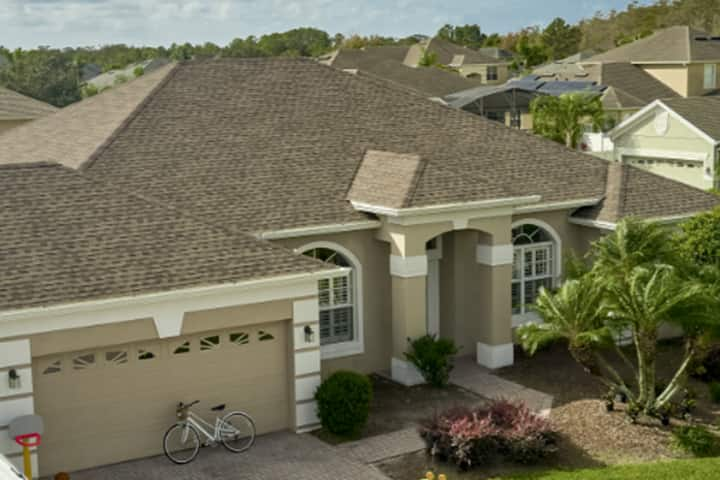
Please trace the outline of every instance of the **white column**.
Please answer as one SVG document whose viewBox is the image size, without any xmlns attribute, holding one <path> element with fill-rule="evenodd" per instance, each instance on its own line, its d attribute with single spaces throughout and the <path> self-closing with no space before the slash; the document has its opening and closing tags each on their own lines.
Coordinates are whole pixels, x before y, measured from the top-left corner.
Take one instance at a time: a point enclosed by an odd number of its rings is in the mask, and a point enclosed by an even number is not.
<svg viewBox="0 0 720 480">
<path fill-rule="evenodd" d="M 293 333 L 294 371 L 293 398 L 295 405 L 295 430 L 299 433 L 305 432 L 319 428 L 320 421 L 317 415 L 317 405 L 314 399 L 315 391 L 321 382 L 321 363 L 318 298 L 298 300 L 293 303 Z M 306 335 L 306 329 L 313 332 Z"/>
<path fill-rule="evenodd" d="M 22 448 L 9 436 L 8 425 L 17 417 L 35 413 L 34 406 L 31 351 L 29 339 L 7 341 L 0 341 L 0 453 L 4 454 L 21 472 L 23 467 Z M 20 376 L 20 386 L 15 388 L 10 388 L 9 376 L 12 369 Z M 37 450 L 32 448 L 33 475 L 38 475 L 38 461 Z"/>
</svg>

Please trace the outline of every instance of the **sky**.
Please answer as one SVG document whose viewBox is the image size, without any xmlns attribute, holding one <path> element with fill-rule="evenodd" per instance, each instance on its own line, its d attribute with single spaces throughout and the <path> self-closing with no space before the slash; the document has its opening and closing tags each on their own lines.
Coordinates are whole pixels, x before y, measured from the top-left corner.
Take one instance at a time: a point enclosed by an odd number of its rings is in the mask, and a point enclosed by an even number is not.
<svg viewBox="0 0 720 480">
<path fill-rule="evenodd" d="M 558 15 L 572 22 L 601 10 L 624 9 L 630 0 L 301 0 L 8 0 L 0 0 L 0 45 L 10 48 L 31 48 L 43 45 L 55 47 L 76 46 L 93 46 L 114 43 L 137 45 L 168 45 L 174 42 L 202 43 L 208 40 L 223 46 L 234 38 L 283 31 L 300 26 L 313 26 L 334 34 L 376 34 L 399 37 L 418 33 L 431 34 L 444 24 L 479 23 L 484 33 L 515 31 L 527 25 L 545 25 Z"/>
</svg>

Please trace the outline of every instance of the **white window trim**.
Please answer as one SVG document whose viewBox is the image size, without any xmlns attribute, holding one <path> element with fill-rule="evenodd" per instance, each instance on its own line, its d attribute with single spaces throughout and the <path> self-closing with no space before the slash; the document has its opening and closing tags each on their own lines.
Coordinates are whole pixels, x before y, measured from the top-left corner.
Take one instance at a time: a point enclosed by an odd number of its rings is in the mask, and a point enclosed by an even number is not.
<svg viewBox="0 0 720 480">
<path fill-rule="evenodd" d="M 330 249 L 336 251 L 342 255 L 351 263 L 355 273 L 353 292 L 355 303 L 353 310 L 353 336 L 354 340 L 326 345 L 321 345 L 321 359 L 325 360 L 363 354 L 364 350 L 363 281 L 362 265 L 358 258 L 352 252 L 341 245 L 333 242 L 321 241 L 309 243 L 295 249 L 295 253 L 302 254 L 310 250 L 320 248 Z"/>
<path fill-rule="evenodd" d="M 554 271 L 553 286 L 558 286 L 562 277 L 562 241 L 560 236 L 556 230 L 549 224 L 539 219 L 533 218 L 522 218 L 512 223 L 511 230 L 526 224 L 532 225 L 544 229 L 552 238 L 555 246 L 554 265 Z M 539 323 L 542 319 L 534 312 L 528 312 L 521 314 L 512 314 L 512 323 L 513 327 L 532 322 Z"/>
</svg>

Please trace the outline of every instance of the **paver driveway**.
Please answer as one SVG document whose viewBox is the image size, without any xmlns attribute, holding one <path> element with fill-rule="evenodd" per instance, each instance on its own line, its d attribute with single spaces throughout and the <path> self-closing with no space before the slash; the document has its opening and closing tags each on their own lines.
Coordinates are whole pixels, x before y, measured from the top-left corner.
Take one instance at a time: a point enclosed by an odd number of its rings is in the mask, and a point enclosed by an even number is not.
<svg viewBox="0 0 720 480">
<path fill-rule="evenodd" d="M 282 432 L 258 437 L 255 446 L 246 454 L 234 454 L 227 451 L 221 446 L 213 448 L 203 448 L 194 462 L 183 466 L 175 465 L 162 456 L 144 459 L 77 472 L 70 475 L 73 480 L 221 480 L 229 479 L 268 480 L 388 480 L 385 476 L 372 466 L 366 465 L 345 455 L 311 435 L 299 435 L 289 432 Z"/>
</svg>

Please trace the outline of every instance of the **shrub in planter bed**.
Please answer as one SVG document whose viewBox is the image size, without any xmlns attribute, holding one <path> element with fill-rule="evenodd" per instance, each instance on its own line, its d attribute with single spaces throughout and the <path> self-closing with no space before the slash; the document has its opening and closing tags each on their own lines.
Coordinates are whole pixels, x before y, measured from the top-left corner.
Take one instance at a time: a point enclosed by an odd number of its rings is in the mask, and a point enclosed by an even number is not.
<svg viewBox="0 0 720 480">
<path fill-rule="evenodd" d="M 707 428 L 700 425 L 684 425 L 673 430 L 673 446 L 678 449 L 698 457 L 704 457 L 717 455 L 720 451 L 720 442 L 717 436 L 710 432 Z"/>
<path fill-rule="evenodd" d="M 451 339 L 439 338 L 433 335 L 425 335 L 414 340 L 408 339 L 409 347 L 409 351 L 405 353 L 407 360 L 417 367 L 425 380 L 434 387 L 443 387 L 448 384 L 450 372 L 453 368 L 453 357 L 457 354 L 459 350 Z"/>
<path fill-rule="evenodd" d="M 318 408 L 318 415 L 324 428 L 334 434 L 347 437 L 358 435 L 366 423 L 368 418 L 370 405 L 372 398 L 372 384 L 367 376 L 355 372 L 345 371 L 338 371 L 325 380 L 316 391 L 315 396 Z"/>
<path fill-rule="evenodd" d="M 475 408 L 453 408 L 422 422 L 419 432 L 425 442 L 428 452 L 442 460 L 452 462 L 464 469 L 492 461 L 497 458 L 525 464 L 534 463 L 556 452 L 556 436 L 547 420 L 533 413 L 522 403 L 511 402 L 506 400 L 494 400 L 486 406 Z"/>
</svg>

